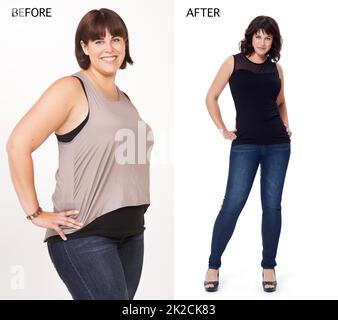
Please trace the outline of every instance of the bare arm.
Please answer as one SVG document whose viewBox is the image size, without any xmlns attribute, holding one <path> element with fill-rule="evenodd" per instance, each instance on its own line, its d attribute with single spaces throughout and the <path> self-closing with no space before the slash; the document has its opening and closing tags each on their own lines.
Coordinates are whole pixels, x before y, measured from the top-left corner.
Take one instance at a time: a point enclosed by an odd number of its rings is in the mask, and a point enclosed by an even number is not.
<svg viewBox="0 0 338 320">
<path fill-rule="evenodd" d="M 54 132 L 62 125 L 67 118 L 74 104 L 74 87 L 79 85 L 78 81 L 71 77 L 66 77 L 56 81 L 46 90 L 40 98 L 18 123 L 12 132 L 7 142 L 6 149 L 7 149 L 10 172 L 14 187 L 21 205 L 26 214 L 29 215 L 35 211 L 39 205 L 34 183 L 34 171 L 32 158 L 31 154 Z M 51 227 L 50 223 L 43 222 L 39 217 L 33 219 L 41 226 Z"/>
<path fill-rule="evenodd" d="M 277 64 L 277 67 L 280 79 L 281 79 L 281 89 L 277 98 L 277 104 L 279 108 L 280 115 L 286 129 L 290 137 L 291 137 L 292 134 L 289 128 L 289 122 L 288 118 L 287 109 L 284 92 L 284 76 L 282 68 L 280 64 Z"/>
<path fill-rule="evenodd" d="M 234 66 L 234 56 L 229 56 L 224 62 L 220 68 L 207 94 L 206 101 L 206 105 L 209 113 L 213 121 L 217 127 L 226 139 L 235 140 L 236 136 L 234 132 L 237 130 L 231 131 L 227 130 L 222 118 L 218 102 L 218 99 L 228 82 L 232 73 Z"/>
</svg>

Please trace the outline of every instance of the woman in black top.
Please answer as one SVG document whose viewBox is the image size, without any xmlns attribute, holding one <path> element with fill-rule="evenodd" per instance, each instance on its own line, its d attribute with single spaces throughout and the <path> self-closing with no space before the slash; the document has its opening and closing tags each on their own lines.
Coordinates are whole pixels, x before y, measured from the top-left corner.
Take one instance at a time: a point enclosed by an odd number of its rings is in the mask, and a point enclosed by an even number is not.
<svg viewBox="0 0 338 320">
<path fill-rule="evenodd" d="M 281 201 L 284 182 L 290 154 L 290 142 L 291 132 L 289 128 L 288 119 L 283 87 L 283 75 L 282 68 L 277 62 L 280 58 L 280 53 L 282 40 L 280 35 L 279 28 L 275 20 L 266 16 L 258 16 L 249 25 L 245 33 L 245 37 L 240 43 L 240 53 L 227 58 L 217 74 L 209 90 L 206 101 L 209 114 L 224 138 L 232 141 L 227 186 L 222 206 L 214 225 L 209 266 L 204 284 L 206 291 L 214 291 L 218 290 L 219 270 L 221 263 L 221 257 L 234 230 L 238 217 L 244 206 L 249 194 L 259 165 L 261 169 L 261 199 L 263 212 L 262 219 L 262 230 L 263 258 L 261 264 L 263 271 L 263 289 L 267 292 L 275 291 L 277 284 L 274 268 L 281 225 Z M 236 130 L 227 129 L 222 119 L 218 103 L 218 98 L 229 81 L 231 91 L 236 109 Z"/>
</svg>

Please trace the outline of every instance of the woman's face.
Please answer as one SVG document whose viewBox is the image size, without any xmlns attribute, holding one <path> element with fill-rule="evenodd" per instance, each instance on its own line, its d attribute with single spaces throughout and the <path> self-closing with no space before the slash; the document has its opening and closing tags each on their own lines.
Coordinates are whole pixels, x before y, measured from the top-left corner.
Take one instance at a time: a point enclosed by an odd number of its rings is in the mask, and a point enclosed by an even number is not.
<svg viewBox="0 0 338 320">
<path fill-rule="evenodd" d="M 272 45 L 273 39 L 272 35 L 269 35 L 263 32 L 261 28 L 258 32 L 253 35 L 252 40 L 252 45 L 256 53 L 257 54 L 261 56 L 266 55 L 269 50 L 271 49 Z"/>
<path fill-rule="evenodd" d="M 83 41 L 81 44 L 85 54 L 89 56 L 90 62 L 90 68 L 95 68 L 99 72 L 105 75 L 110 75 L 115 74 L 120 67 L 124 60 L 125 56 L 125 42 L 123 38 L 119 36 L 114 36 L 106 29 L 105 37 L 98 39 L 93 40 L 89 40 L 87 46 Z"/>
</svg>

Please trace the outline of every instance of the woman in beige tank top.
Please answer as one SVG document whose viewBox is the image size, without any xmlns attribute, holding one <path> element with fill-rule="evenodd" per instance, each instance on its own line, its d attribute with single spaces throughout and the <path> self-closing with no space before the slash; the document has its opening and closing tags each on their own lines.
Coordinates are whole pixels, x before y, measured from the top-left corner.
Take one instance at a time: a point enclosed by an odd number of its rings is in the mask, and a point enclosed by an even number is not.
<svg viewBox="0 0 338 320">
<path fill-rule="evenodd" d="M 15 127 L 7 143 L 7 149 L 12 180 L 21 205 L 28 218 L 35 225 L 47 229 L 45 240 L 53 239 L 57 241 L 48 241 L 48 250 L 55 268 L 69 290 L 74 299 L 133 299 L 141 274 L 143 258 L 143 214 L 150 202 L 149 191 L 149 157 L 153 142 L 151 129 L 140 117 L 136 109 L 128 97 L 115 85 L 115 77 L 118 70 L 126 68 L 127 63 L 133 64 L 129 51 L 128 31 L 121 17 L 109 9 L 91 10 L 82 18 L 77 29 L 75 39 L 75 52 L 78 63 L 82 70 L 71 76 L 63 77 L 52 84 Z M 55 176 L 57 181 L 53 198 L 54 212 L 47 212 L 40 208 L 34 184 L 33 162 L 31 155 L 52 133 L 57 134 L 59 150 L 59 166 Z M 72 135 L 71 140 L 61 140 L 67 136 Z M 133 137 L 131 145 L 127 140 L 129 136 Z"/>
</svg>

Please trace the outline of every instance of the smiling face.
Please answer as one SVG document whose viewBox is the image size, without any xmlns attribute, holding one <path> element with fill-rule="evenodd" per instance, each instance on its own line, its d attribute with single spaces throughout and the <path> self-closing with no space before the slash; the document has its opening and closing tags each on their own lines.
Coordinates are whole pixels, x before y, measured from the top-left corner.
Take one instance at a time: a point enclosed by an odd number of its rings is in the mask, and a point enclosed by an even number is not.
<svg viewBox="0 0 338 320">
<path fill-rule="evenodd" d="M 122 64 L 124 60 L 125 56 L 126 47 L 125 42 L 123 38 L 119 36 L 112 36 L 107 28 L 104 36 L 94 40 L 89 40 L 87 44 L 81 41 L 81 45 L 84 53 L 89 57 L 90 61 L 90 67 L 88 68 L 93 68 L 100 73 L 107 76 L 115 74 Z"/>
<path fill-rule="evenodd" d="M 272 46 L 273 40 L 273 39 L 272 35 L 270 35 L 266 34 L 264 30 L 260 29 L 252 36 L 252 45 L 256 54 L 260 56 L 264 56 L 268 53 Z"/>
</svg>

